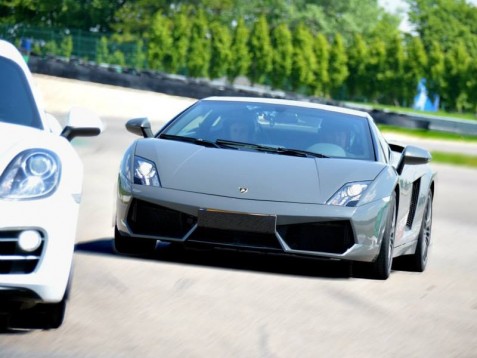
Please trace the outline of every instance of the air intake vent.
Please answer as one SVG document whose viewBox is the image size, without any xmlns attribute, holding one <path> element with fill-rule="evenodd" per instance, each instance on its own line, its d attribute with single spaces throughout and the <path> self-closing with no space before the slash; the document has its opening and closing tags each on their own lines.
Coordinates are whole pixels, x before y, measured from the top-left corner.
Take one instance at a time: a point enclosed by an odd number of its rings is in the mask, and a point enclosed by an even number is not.
<svg viewBox="0 0 477 358">
<path fill-rule="evenodd" d="M 408 228 L 411 228 L 414 221 L 417 204 L 420 190 L 420 186 L 421 180 L 420 178 L 413 183 L 413 184 L 411 200 L 409 213 L 406 224 Z"/>
<path fill-rule="evenodd" d="M 279 226 L 278 231 L 289 247 L 295 250 L 318 252 L 323 252 L 339 254 L 343 253 L 351 247 L 354 243 L 354 238 L 351 226 L 348 221 L 336 221 L 334 222 L 325 222 L 301 224 L 287 225 Z"/>
<path fill-rule="evenodd" d="M 42 239 L 41 244 L 34 251 L 28 252 L 22 250 L 19 244 L 19 237 L 22 231 L 20 230 L 10 230 L 8 231 L 0 231 L 0 274 L 28 274 L 33 272 L 36 268 L 40 260 L 45 245 L 44 235 L 41 232 Z"/>
<path fill-rule="evenodd" d="M 134 234 L 169 237 L 174 238 L 181 238 L 185 236 L 190 229 L 194 226 L 197 221 L 196 217 L 174 210 L 140 200 L 134 200 L 130 206 L 127 218 L 128 224 Z"/>
</svg>

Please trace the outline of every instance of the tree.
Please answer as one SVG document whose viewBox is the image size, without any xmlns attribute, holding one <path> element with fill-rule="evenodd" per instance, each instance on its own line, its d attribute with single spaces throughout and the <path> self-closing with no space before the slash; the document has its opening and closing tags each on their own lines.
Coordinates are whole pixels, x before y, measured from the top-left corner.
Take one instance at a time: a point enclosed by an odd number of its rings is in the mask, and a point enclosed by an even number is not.
<svg viewBox="0 0 477 358">
<path fill-rule="evenodd" d="M 429 95 L 433 98 L 436 96 L 440 96 L 444 94 L 445 88 L 445 56 L 439 44 L 439 43 L 433 41 L 430 46 L 428 58 L 428 65 L 426 69 L 426 83 Z"/>
<path fill-rule="evenodd" d="M 228 67 L 227 74 L 228 79 L 232 84 L 238 76 L 242 76 L 247 74 L 251 63 L 251 55 L 249 51 L 248 45 L 249 37 L 249 31 L 246 26 L 243 18 L 239 18 L 239 19 L 235 27 L 231 48 L 231 54 L 232 56 L 230 66 Z"/>
<path fill-rule="evenodd" d="M 328 97 L 329 95 L 329 85 L 330 81 L 329 72 L 329 67 L 330 45 L 327 39 L 323 33 L 318 33 L 314 40 L 313 45 L 313 49 L 316 65 L 314 69 L 314 80 L 311 86 L 313 94 L 317 96 Z"/>
<path fill-rule="evenodd" d="M 368 48 L 369 50 L 369 55 L 367 65 L 367 70 L 368 80 L 365 85 L 365 96 L 372 101 L 378 101 L 382 99 L 385 92 L 385 80 L 386 76 L 385 72 L 386 68 L 386 46 L 384 41 L 378 38 L 371 42 Z"/>
<path fill-rule="evenodd" d="M 135 44 L 133 54 L 131 60 L 131 67 L 137 70 L 143 69 L 145 67 L 146 57 L 146 56 L 144 52 L 144 43 L 142 40 L 138 40 Z"/>
<path fill-rule="evenodd" d="M 104 36 L 102 36 L 96 46 L 96 58 L 95 60 L 97 64 L 107 63 L 109 59 L 109 55 L 108 42 L 107 38 Z"/>
<path fill-rule="evenodd" d="M 477 54 L 477 7 L 469 2 L 461 0 L 408 0 L 410 5 L 409 18 L 421 39 L 427 51 L 430 48 L 432 43 L 439 43 L 444 52 L 448 52 L 454 45 L 457 39 L 462 40 L 467 51 L 475 57 Z"/>
<path fill-rule="evenodd" d="M 404 62 L 404 71 L 403 78 L 405 82 L 403 97 L 406 104 L 410 105 L 415 95 L 418 84 L 425 76 L 426 69 L 428 65 L 428 58 L 421 40 L 416 36 L 412 36 L 406 47 L 406 58 Z"/>
<path fill-rule="evenodd" d="M 52 28 L 56 28 L 79 29 L 89 31 L 92 29 L 99 32 L 107 32 L 111 30 L 111 25 L 114 21 L 115 13 L 128 1 L 90 0 L 77 1 L 75 0 L 0 0 L 0 23 L 9 24 L 14 24 L 18 26 L 29 25 Z"/>
<path fill-rule="evenodd" d="M 265 83 L 272 69 L 273 61 L 273 49 L 271 45 L 269 27 L 265 17 L 261 16 L 255 22 L 249 38 L 249 48 L 251 56 L 251 65 L 249 68 L 248 76 L 252 83 L 252 84 L 259 83 Z"/>
<path fill-rule="evenodd" d="M 63 38 L 60 44 L 60 51 L 61 55 L 69 59 L 71 57 L 73 50 L 73 41 L 72 36 L 68 35 Z"/>
<path fill-rule="evenodd" d="M 403 39 L 401 34 L 395 33 L 393 37 L 386 42 L 386 53 L 388 54 L 385 59 L 384 67 L 384 71 L 382 79 L 383 89 L 382 87 L 383 95 L 382 101 L 397 106 L 402 105 L 406 93 L 405 86 L 405 54 L 403 44 Z"/>
<path fill-rule="evenodd" d="M 307 93 L 311 92 L 314 87 L 314 82 L 316 78 L 314 73 L 317 67 L 313 44 L 313 36 L 304 24 L 299 24 L 295 30 L 293 38 L 293 66 L 291 80 L 292 89 L 296 91 L 297 90 Z"/>
<path fill-rule="evenodd" d="M 170 50 L 171 58 L 171 73 L 179 73 L 183 74 L 186 73 L 186 60 L 189 44 L 189 37 L 190 27 L 189 14 L 191 10 L 188 8 L 184 7 L 171 17 L 172 27 L 171 34 L 173 45 Z"/>
<path fill-rule="evenodd" d="M 211 60 L 209 70 L 209 77 L 213 79 L 216 78 L 220 78 L 226 75 L 229 66 L 231 61 L 232 56 L 231 49 L 231 36 L 228 28 L 217 22 L 213 22 L 210 27 L 211 41 Z"/>
<path fill-rule="evenodd" d="M 293 66 L 293 49 L 292 36 L 291 32 L 286 24 L 279 24 L 272 32 L 272 44 L 274 49 L 273 58 L 273 65 L 270 77 L 272 85 L 275 88 L 285 89 Z"/>
<path fill-rule="evenodd" d="M 448 109 L 460 111 L 473 108 L 469 102 L 469 72 L 471 69 L 472 58 L 467 51 L 463 40 L 459 40 L 449 51 L 446 56 L 446 69 L 445 73 L 446 87 L 445 95 L 443 97 L 444 103 Z"/>
<path fill-rule="evenodd" d="M 208 23 L 203 10 L 199 9 L 192 20 L 192 23 L 190 37 L 190 44 L 187 57 L 187 68 L 191 77 L 201 77 L 206 78 L 208 75 L 210 60 L 210 44 Z"/>
<path fill-rule="evenodd" d="M 330 49 L 329 67 L 330 87 L 330 91 L 333 98 L 342 98 L 343 96 L 342 89 L 343 91 L 343 85 L 349 74 L 347 66 L 347 56 L 343 38 L 339 33 L 335 35 L 334 40 Z"/>
<path fill-rule="evenodd" d="M 130 41 L 139 38 L 143 38 L 144 40 L 148 40 L 149 30 L 154 16 L 159 12 L 166 14 L 167 8 L 162 1 L 154 0 L 142 0 L 130 1 L 124 0 L 121 6 L 114 12 L 114 19 L 111 23 L 111 27 L 117 37 L 121 37 L 122 41 Z"/>
<path fill-rule="evenodd" d="M 148 63 L 150 68 L 163 71 L 169 71 L 171 66 L 171 57 L 170 50 L 172 47 L 172 39 L 170 35 L 171 21 L 160 12 L 157 12 L 153 17 L 150 30 L 148 50 Z"/>
<path fill-rule="evenodd" d="M 348 55 L 348 65 L 349 75 L 346 81 L 346 84 L 348 92 L 348 96 L 352 99 L 363 99 L 364 95 L 363 87 L 367 80 L 368 80 L 366 70 L 368 58 L 368 51 L 367 46 L 361 34 L 354 34 L 353 39 L 347 51 Z"/>
</svg>

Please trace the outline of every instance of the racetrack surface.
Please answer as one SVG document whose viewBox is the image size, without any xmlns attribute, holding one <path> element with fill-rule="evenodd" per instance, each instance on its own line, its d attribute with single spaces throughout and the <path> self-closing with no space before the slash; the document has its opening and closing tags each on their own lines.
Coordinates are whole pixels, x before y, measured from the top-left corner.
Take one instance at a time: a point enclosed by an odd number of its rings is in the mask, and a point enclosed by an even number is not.
<svg viewBox="0 0 477 358">
<path fill-rule="evenodd" d="M 476 357 L 477 346 L 477 224 L 474 206 L 477 201 L 476 170 L 435 164 L 438 173 L 434 206 L 433 242 L 428 269 L 423 274 L 394 270 L 387 281 L 376 281 L 350 272 L 339 264 L 313 260 L 234 252 L 179 252 L 162 246 L 150 257 L 128 257 L 115 255 L 112 250 L 112 223 L 115 179 L 122 153 L 136 137 L 124 129 L 126 118 L 150 115 L 156 129 L 172 114 L 189 104 L 193 100 L 152 93 L 35 75 L 48 109 L 62 117 L 71 105 L 85 105 L 99 113 L 106 125 L 105 133 L 95 138 L 74 139 L 85 166 L 85 181 L 76 248 L 73 286 L 65 323 L 60 329 L 51 331 L 11 332 L 0 334 L 0 357 L 300 357 Z"/>
</svg>

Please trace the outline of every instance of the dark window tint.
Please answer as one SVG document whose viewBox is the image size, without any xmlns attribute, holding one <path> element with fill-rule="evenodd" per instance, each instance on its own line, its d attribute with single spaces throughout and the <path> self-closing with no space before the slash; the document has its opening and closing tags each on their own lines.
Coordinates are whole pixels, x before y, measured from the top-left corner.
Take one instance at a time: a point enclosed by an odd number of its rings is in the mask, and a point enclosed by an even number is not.
<svg viewBox="0 0 477 358">
<path fill-rule="evenodd" d="M 171 135 L 205 140 L 214 142 L 218 140 L 226 140 L 291 149 L 302 150 L 337 158 L 346 158 L 366 160 L 375 160 L 374 150 L 367 118 L 348 113 L 344 113 L 330 109 L 301 106 L 296 106 L 288 104 L 239 101 L 224 101 L 204 100 L 197 103 L 181 114 L 164 129 L 162 133 Z"/>
<path fill-rule="evenodd" d="M 42 126 L 38 111 L 35 105 L 33 97 L 27 81 L 23 72 L 17 64 L 5 58 L 0 57 L 0 122 L 4 122 L 38 128 L 42 129 Z"/>
</svg>

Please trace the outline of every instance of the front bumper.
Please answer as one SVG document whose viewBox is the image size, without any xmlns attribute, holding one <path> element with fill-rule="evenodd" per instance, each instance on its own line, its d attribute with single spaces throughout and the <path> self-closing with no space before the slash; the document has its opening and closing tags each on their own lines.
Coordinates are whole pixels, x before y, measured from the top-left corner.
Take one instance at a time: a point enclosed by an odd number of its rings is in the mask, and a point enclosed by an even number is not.
<svg viewBox="0 0 477 358">
<path fill-rule="evenodd" d="M 53 303 L 61 301 L 66 291 L 72 265 L 79 204 L 71 195 L 63 197 L 56 195 L 47 198 L 29 201 L 14 201 L 0 200 L 0 212 L 4 214 L 0 223 L 0 299 Z M 22 249 L 19 243 L 19 234 L 28 230 L 33 230 L 40 234 L 42 241 L 40 247 L 31 252 Z"/>
<path fill-rule="evenodd" d="M 384 198 L 362 206 L 352 208 L 335 206 L 241 199 L 187 192 L 175 190 L 134 185 L 133 194 L 120 185 L 117 202 L 117 213 L 116 224 L 119 231 L 124 235 L 171 242 L 181 242 L 185 244 L 197 243 L 212 246 L 277 252 L 286 254 L 312 256 L 333 259 L 371 262 L 377 257 L 383 235 L 389 199 Z"/>
</svg>

